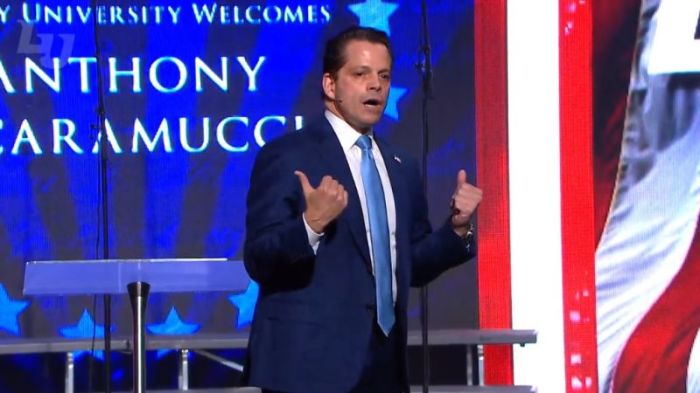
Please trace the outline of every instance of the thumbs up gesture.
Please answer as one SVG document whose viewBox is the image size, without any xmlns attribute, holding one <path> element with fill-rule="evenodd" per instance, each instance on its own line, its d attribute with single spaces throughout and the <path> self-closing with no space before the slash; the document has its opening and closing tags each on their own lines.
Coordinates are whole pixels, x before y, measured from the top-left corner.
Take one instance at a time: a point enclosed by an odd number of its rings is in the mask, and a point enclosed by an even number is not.
<svg viewBox="0 0 700 393">
<path fill-rule="evenodd" d="M 482 200 L 482 190 L 468 183 L 465 170 L 460 170 L 457 175 L 457 184 L 456 189 L 453 195 L 451 204 L 452 212 L 451 222 L 454 230 L 459 236 L 465 236 L 469 230 L 470 224 L 470 218 Z"/>
<path fill-rule="evenodd" d="M 303 192 L 306 204 L 306 209 L 304 213 L 304 218 L 313 231 L 317 233 L 322 233 L 327 225 L 338 217 L 348 204 L 348 193 L 341 184 L 330 176 L 327 175 L 323 177 L 318 187 L 314 188 L 310 183 L 306 175 L 300 171 L 293 172 L 299 179 Z"/>
</svg>

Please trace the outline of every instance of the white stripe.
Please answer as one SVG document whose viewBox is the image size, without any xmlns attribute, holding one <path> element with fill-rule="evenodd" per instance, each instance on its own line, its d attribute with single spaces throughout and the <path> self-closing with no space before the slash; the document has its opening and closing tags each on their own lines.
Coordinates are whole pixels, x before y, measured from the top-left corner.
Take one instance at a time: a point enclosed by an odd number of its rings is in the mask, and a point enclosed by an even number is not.
<svg viewBox="0 0 700 393">
<path fill-rule="evenodd" d="M 509 163 L 513 329 L 535 329 L 539 332 L 537 344 L 514 348 L 514 362 L 515 384 L 535 385 L 540 393 L 566 393 L 563 328 L 562 273 L 559 121 L 559 83 L 558 0 L 528 1 L 514 0 L 507 3 Z"/>
<path fill-rule="evenodd" d="M 700 329 L 697 334 L 693 344 L 688 367 L 687 388 L 687 393 L 700 393 Z"/>
</svg>

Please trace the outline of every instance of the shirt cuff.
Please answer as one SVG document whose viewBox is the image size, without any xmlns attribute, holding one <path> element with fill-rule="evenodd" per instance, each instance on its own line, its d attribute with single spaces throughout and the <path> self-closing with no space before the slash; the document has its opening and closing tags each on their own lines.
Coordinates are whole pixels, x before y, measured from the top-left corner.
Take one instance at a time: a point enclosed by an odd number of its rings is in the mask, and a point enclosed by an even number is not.
<svg viewBox="0 0 700 393">
<path fill-rule="evenodd" d="M 323 232 L 319 234 L 314 231 L 313 230 L 309 225 L 306 220 L 303 214 L 302 213 L 302 218 L 306 229 L 308 241 L 314 252 L 314 255 L 317 251 L 318 247 L 320 243 L 320 239 L 324 234 Z"/>
</svg>

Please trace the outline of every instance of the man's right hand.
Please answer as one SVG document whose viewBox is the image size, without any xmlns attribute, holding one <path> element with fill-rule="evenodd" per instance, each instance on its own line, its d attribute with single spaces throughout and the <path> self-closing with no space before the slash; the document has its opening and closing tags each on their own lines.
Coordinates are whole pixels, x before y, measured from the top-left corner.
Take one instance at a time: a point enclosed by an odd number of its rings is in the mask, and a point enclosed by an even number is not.
<svg viewBox="0 0 700 393">
<path fill-rule="evenodd" d="M 307 223 L 315 233 L 323 233 L 328 224 L 337 218 L 347 205 L 348 201 L 348 193 L 341 184 L 330 176 L 327 175 L 322 178 L 321 182 L 317 188 L 312 187 L 306 175 L 300 171 L 293 172 L 299 179 L 303 192 L 306 203 L 306 208 L 304 215 Z"/>
</svg>

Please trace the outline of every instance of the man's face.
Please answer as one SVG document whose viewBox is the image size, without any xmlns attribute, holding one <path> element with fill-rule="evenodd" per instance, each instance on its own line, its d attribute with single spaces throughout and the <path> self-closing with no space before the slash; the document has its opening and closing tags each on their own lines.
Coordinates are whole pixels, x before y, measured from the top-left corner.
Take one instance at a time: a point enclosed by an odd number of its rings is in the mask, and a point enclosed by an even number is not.
<svg viewBox="0 0 700 393">
<path fill-rule="evenodd" d="M 323 87 L 326 97 L 326 108 L 345 121 L 356 130 L 364 134 L 370 130 L 372 126 L 378 122 L 384 111 L 389 91 L 391 75 L 391 58 L 385 45 L 356 40 L 348 43 L 345 48 L 344 56 L 346 61 L 335 77 L 326 72 L 323 77 Z"/>
</svg>

